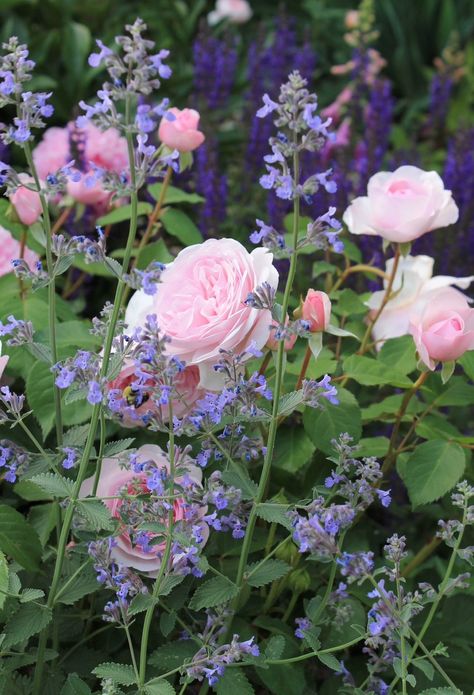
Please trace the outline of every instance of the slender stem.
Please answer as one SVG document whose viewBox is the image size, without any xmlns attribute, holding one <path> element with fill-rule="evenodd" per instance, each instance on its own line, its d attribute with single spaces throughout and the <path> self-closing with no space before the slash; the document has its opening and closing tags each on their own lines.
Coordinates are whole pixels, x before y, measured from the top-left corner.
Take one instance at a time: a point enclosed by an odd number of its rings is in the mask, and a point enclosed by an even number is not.
<svg viewBox="0 0 474 695">
<path fill-rule="evenodd" d="M 388 452 L 385 458 L 382 468 L 383 475 L 386 475 L 391 469 L 396 461 L 397 456 L 397 452 L 395 448 L 402 420 L 405 414 L 409 404 L 412 398 L 428 377 L 429 372 L 422 372 L 411 388 L 404 395 L 392 432 L 390 440 Z"/>
<path fill-rule="evenodd" d="M 284 614 L 282 618 L 283 623 L 286 623 L 293 611 L 300 596 L 300 592 L 294 592 L 289 602 Z"/>
<path fill-rule="evenodd" d="M 53 364 L 58 363 L 58 357 L 56 335 L 56 299 L 55 280 L 53 270 L 52 241 L 51 236 L 52 234 L 51 223 L 47 199 L 41 189 L 41 184 L 33 159 L 30 145 L 27 141 L 24 146 L 25 156 L 36 185 L 41 203 L 46 243 L 46 262 L 49 279 L 48 292 L 49 326 L 49 338 Z M 54 400 L 56 417 L 55 418 L 57 446 L 61 446 L 63 434 L 61 393 L 54 380 L 52 374 L 53 384 Z"/>
<path fill-rule="evenodd" d="M 46 605 L 51 608 L 55 605 L 65 554 L 66 547 L 77 501 L 79 496 L 81 486 L 85 476 L 92 451 L 102 406 L 100 402 L 93 407 L 88 435 L 84 448 L 72 494 L 63 521 L 51 586 Z M 137 228 L 138 195 L 136 188 L 136 175 L 135 168 L 133 138 L 131 133 L 127 131 L 127 140 L 130 170 L 131 194 L 131 215 L 128 238 L 122 268 L 124 273 L 128 270 Z M 124 279 L 120 279 L 117 284 L 113 308 L 106 336 L 100 378 L 105 379 L 109 363 L 112 344 L 121 307 L 121 302 L 125 285 Z M 34 677 L 32 695 L 38 695 L 41 689 L 44 660 L 47 638 L 47 631 L 43 630 L 40 634 L 38 648 L 38 653 Z M 129 97 L 126 102 L 126 123 L 130 123 L 130 112 L 131 106 Z"/>
<path fill-rule="evenodd" d="M 369 273 L 374 274 L 384 279 L 387 279 L 387 274 L 379 268 L 364 264 L 356 264 L 345 269 L 339 278 L 330 290 L 332 292 L 336 291 L 345 281 L 349 275 L 359 272 Z"/>
<path fill-rule="evenodd" d="M 124 628 L 126 635 L 130 653 L 132 662 L 133 669 L 135 674 L 135 678 L 138 685 L 139 679 L 139 673 L 135 656 L 135 652 L 128 625 L 124 624 Z M 122 617 L 125 622 L 125 617 L 122 610 Z"/>
<path fill-rule="evenodd" d="M 407 577 L 434 552 L 441 542 L 441 538 L 435 537 L 433 539 L 423 546 L 420 550 L 414 557 L 403 569 L 401 573 L 402 577 Z"/>
<path fill-rule="evenodd" d="M 156 604 L 152 603 L 146 611 L 142 632 L 140 650 L 140 655 L 139 678 L 137 682 L 141 693 L 142 692 L 146 677 L 146 671 L 148 652 L 148 646 L 149 634 Z M 152 594 L 153 598 L 158 598 L 163 578 L 168 568 L 168 564 L 170 559 L 173 536 L 174 516 L 174 506 L 172 503 L 168 512 L 168 524 L 166 544 L 161 563 L 159 572 L 154 584 Z M 174 432 L 172 423 L 173 419 L 171 401 L 169 404 L 169 459 L 170 465 L 168 491 L 170 496 L 174 496 L 175 486 L 175 443 Z"/>
<path fill-rule="evenodd" d="M 344 650 L 361 642 L 366 637 L 362 636 L 359 636 L 346 643 L 314 652 L 307 653 L 285 659 L 271 659 L 265 660 L 265 663 L 269 665 L 276 665 L 300 662 L 314 657 L 320 654 L 328 654 Z"/>
<path fill-rule="evenodd" d="M 302 383 L 306 375 L 307 370 L 311 359 L 312 353 L 310 347 L 308 346 L 305 353 L 300 373 L 294 390 L 298 391 L 301 387 Z"/>
<path fill-rule="evenodd" d="M 268 350 L 263 359 L 261 365 L 259 369 L 259 375 L 261 375 L 265 374 L 267 368 L 271 360 L 272 355 L 272 351 Z"/>
<path fill-rule="evenodd" d="M 402 624 L 400 631 L 400 647 L 401 669 L 402 691 L 402 695 L 406 695 L 407 691 L 407 669 L 408 667 L 406 659 L 406 645 L 404 631 L 403 633 L 404 627 Z M 400 579 L 399 568 L 399 564 L 396 565 L 396 586 L 398 609 L 399 614 L 401 614 L 403 606 L 403 602 Z"/>
<path fill-rule="evenodd" d="M 380 306 L 375 315 L 370 321 L 357 354 L 364 354 L 367 349 L 367 345 L 370 339 L 374 327 L 379 318 L 390 299 L 395 278 L 399 263 L 401 253 L 399 244 L 397 244 L 394 259 L 392 270 L 388 280 L 386 290 Z"/>
<path fill-rule="evenodd" d="M 70 214 L 73 209 L 73 206 L 69 206 L 63 210 L 63 211 L 56 220 L 52 227 L 51 234 L 55 234 L 61 229 L 63 225 L 67 220 Z"/>
<path fill-rule="evenodd" d="M 98 456 L 97 464 L 92 491 L 92 496 L 96 495 L 101 473 L 102 463 L 105 445 L 106 433 L 106 429 L 105 416 L 102 410 L 100 416 L 100 440 Z"/>
<path fill-rule="evenodd" d="M 112 628 L 114 626 L 111 624 L 107 624 L 109 625 L 102 626 L 89 634 L 74 644 L 61 658 L 58 663 L 58 666 L 65 662 L 73 653 L 85 643 L 97 635 L 102 633 Z"/>
</svg>

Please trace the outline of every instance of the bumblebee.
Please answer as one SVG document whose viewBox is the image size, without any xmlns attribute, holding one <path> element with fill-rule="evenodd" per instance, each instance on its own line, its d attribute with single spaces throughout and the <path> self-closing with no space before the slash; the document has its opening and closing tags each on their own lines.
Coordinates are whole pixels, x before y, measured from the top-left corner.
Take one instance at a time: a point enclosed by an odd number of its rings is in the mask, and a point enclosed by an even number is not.
<svg viewBox="0 0 474 695">
<path fill-rule="evenodd" d="M 141 394 L 135 390 L 131 386 L 127 386 L 122 393 L 123 398 L 125 399 L 128 405 L 137 408 L 146 403 L 149 399 L 149 394 Z"/>
</svg>

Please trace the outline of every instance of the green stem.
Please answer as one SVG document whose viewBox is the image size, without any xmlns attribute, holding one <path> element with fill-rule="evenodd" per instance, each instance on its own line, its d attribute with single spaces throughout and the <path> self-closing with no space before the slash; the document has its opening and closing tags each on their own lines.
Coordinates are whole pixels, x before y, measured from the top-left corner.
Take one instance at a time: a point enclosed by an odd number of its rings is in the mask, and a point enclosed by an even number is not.
<svg viewBox="0 0 474 695">
<path fill-rule="evenodd" d="M 365 639 L 363 636 L 359 636 L 346 643 L 329 648 L 296 656 L 285 659 L 273 659 L 265 660 L 265 663 L 269 665 L 276 665 L 300 662 L 314 657 L 320 654 L 328 654 L 349 648 Z"/>
<path fill-rule="evenodd" d="M 291 615 L 293 611 L 300 596 L 300 592 L 294 592 L 289 602 L 285 612 L 282 618 L 283 623 L 286 623 Z"/>
<path fill-rule="evenodd" d="M 101 473 L 102 463 L 105 445 L 106 433 L 106 429 L 105 416 L 102 410 L 100 416 L 100 440 L 98 456 L 96 471 L 94 479 L 93 487 L 92 492 L 92 496 L 96 495 Z"/>
<path fill-rule="evenodd" d="M 135 653 L 128 625 L 124 624 L 124 628 L 126 635 L 132 662 L 134 672 L 136 681 L 138 685 L 139 679 L 139 673 L 135 656 Z M 125 622 L 125 617 L 122 610 L 122 617 Z"/>
<path fill-rule="evenodd" d="M 58 363 L 58 357 L 56 335 L 56 296 L 51 236 L 51 222 L 48 205 L 45 195 L 41 190 L 41 184 L 33 159 L 30 145 L 27 141 L 24 146 L 25 156 L 37 188 L 41 204 L 43 216 L 43 221 L 46 243 L 46 261 L 49 280 L 48 291 L 49 326 L 49 337 L 53 364 Z M 55 419 L 57 444 L 58 448 L 62 445 L 63 431 L 61 393 L 52 376 L 54 386 L 53 386 L 55 410 Z"/>
<path fill-rule="evenodd" d="M 92 451 L 102 407 L 102 402 L 94 406 L 92 412 L 89 431 L 68 507 L 65 512 L 51 586 L 47 602 L 48 607 L 52 608 L 55 604 L 65 555 L 65 551 L 74 514 L 75 509 Z M 136 177 L 134 157 L 133 137 L 131 133 L 127 131 L 127 141 L 130 167 L 131 197 L 131 215 L 128 238 L 122 266 L 122 274 L 128 270 L 137 228 L 138 195 L 136 188 Z M 114 305 L 106 336 L 100 375 L 101 380 L 105 379 L 108 369 L 112 344 L 121 308 L 121 302 L 125 286 L 125 281 L 121 278 L 118 282 L 114 299 Z M 32 691 L 32 695 L 38 695 L 41 689 L 44 660 L 47 638 L 47 631 L 43 630 L 40 634 L 38 648 L 38 653 Z M 130 97 L 126 103 L 126 123 L 130 123 Z"/>
<path fill-rule="evenodd" d="M 148 650 L 148 646 L 149 634 L 155 607 L 153 602 L 146 612 L 142 632 L 140 650 L 140 660 L 138 685 L 141 693 L 145 684 Z M 158 597 L 163 579 L 167 570 L 170 557 L 173 537 L 174 513 L 174 505 L 171 504 L 168 514 L 168 530 L 166 544 L 162 559 L 159 572 L 153 587 L 152 595 L 153 599 Z M 169 407 L 169 420 L 170 424 L 169 433 L 169 460 L 170 464 L 168 492 L 170 496 L 174 496 L 175 486 L 175 443 L 174 432 L 172 424 L 173 418 L 171 401 Z"/>
</svg>

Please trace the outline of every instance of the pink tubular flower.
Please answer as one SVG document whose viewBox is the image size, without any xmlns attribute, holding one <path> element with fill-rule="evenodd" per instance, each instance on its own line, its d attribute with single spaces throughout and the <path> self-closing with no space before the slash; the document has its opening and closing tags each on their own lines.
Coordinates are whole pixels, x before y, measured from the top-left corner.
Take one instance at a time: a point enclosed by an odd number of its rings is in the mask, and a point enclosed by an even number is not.
<svg viewBox="0 0 474 695">
<path fill-rule="evenodd" d="M 301 319 L 309 322 L 310 326 L 309 330 L 312 332 L 319 332 L 324 331 L 328 327 L 331 314 L 331 302 L 328 296 L 325 292 L 309 289 L 301 308 Z"/>
<path fill-rule="evenodd" d="M 217 0 L 215 8 L 208 16 L 208 21 L 210 25 L 215 25 L 220 21 L 225 19 L 233 23 L 238 24 L 247 22 L 252 16 L 252 8 L 247 0 Z"/>
<path fill-rule="evenodd" d="M 20 244 L 11 234 L 8 230 L 0 226 L 0 277 L 13 271 L 12 261 L 19 258 L 21 253 L 21 248 Z M 25 247 L 23 257 L 32 271 L 35 267 L 35 264 L 39 259 L 38 255 L 28 248 Z"/>
<path fill-rule="evenodd" d="M 367 197 L 357 197 L 345 211 L 343 219 L 352 234 L 378 235 L 391 242 L 404 243 L 412 241 L 435 229 L 455 223 L 458 218 L 458 209 L 452 197 L 451 191 L 445 190 L 443 182 L 435 171 L 427 172 L 409 165 L 399 167 L 395 172 L 380 172 L 371 177 L 368 184 Z"/>
<path fill-rule="evenodd" d="M 145 473 L 135 473 L 129 468 L 121 468 L 117 458 L 107 458 L 103 460 L 96 496 L 105 498 L 116 497 L 115 499 L 104 499 L 103 502 L 114 518 L 120 519 L 120 511 L 124 501 L 119 496 L 123 491 L 133 494 L 147 491 L 146 482 L 147 478 Z M 137 545 L 133 545 L 129 534 L 126 529 L 122 527 L 122 531 L 116 539 L 116 544 L 112 550 L 112 556 L 119 564 L 145 572 L 153 577 L 158 573 L 161 563 L 160 555 L 164 552 L 165 542 L 150 547 L 150 551 L 146 551 Z M 169 472 L 169 462 L 167 457 L 159 446 L 147 444 L 139 448 L 136 453 L 136 459 L 137 463 L 153 462 L 159 467 Z M 196 485 L 201 486 L 202 480 L 202 470 L 189 460 L 186 469 L 187 478 Z M 181 497 L 174 500 L 174 522 L 186 521 L 186 503 Z M 92 494 L 94 482 L 94 475 L 84 481 L 80 490 L 80 497 L 84 498 Z M 201 522 L 201 535 L 206 543 L 209 532 L 207 524 Z M 203 507 L 200 511 L 200 518 L 206 514 L 207 509 Z M 166 524 L 167 518 L 156 520 Z M 182 480 L 178 478 L 176 481 L 179 485 Z M 154 534 L 149 533 L 150 540 Z"/>
<path fill-rule="evenodd" d="M 436 300 L 427 304 L 423 312 L 412 320 L 410 324 L 410 331 L 413 336 L 420 358 L 430 370 L 434 370 L 437 361 L 445 362 L 458 359 L 467 351 L 474 349 L 474 309 L 470 307 L 466 298 L 459 292 L 455 297 L 449 290 L 437 293 Z"/>
<path fill-rule="evenodd" d="M 276 290 L 278 283 L 278 273 L 272 264 L 273 255 L 263 248 L 258 248 L 250 253 L 238 242 L 232 239 L 209 239 L 203 243 L 184 248 L 163 273 L 157 294 L 152 297 L 141 290 L 132 295 L 124 318 L 130 329 L 144 325 L 147 315 L 156 314 L 161 331 L 171 339 L 168 349 L 170 355 L 175 355 L 189 365 L 198 365 L 200 373 L 200 386 L 211 390 L 222 385 L 220 375 L 212 368 L 220 359 L 220 349 L 242 352 L 254 342 L 257 349 L 261 349 L 267 341 L 270 333 L 271 311 L 255 309 L 244 302 L 249 294 L 264 283 Z"/>
<path fill-rule="evenodd" d="M 120 174 L 128 170 L 128 154 L 126 140 L 113 128 L 102 131 L 90 122 L 83 130 L 77 131 L 84 135 L 84 151 L 83 158 L 87 167 L 90 161 L 99 168 Z M 75 127 L 73 123 L 64 128 L 51 128 L 46 130 L 42 139 L 33 152 L 33 158 L 40 178 L 45 179 L 48 174 L 55 172 L 74 158 L 74 154 L 71 150 L 71 135 Z M 79 202 L 90 205 L 105 205 L 109 202 L 111 194 L 103 189 L 99 181 L 90 186 L 86 185 L 85 178 L 92 173 L 85 170 L 83 178 L 78 182 L 69 181 L 67 189 L 69 195 Z"/>
<path fill-rule="evenodd" d="M 187 109 L 180 110 L 176 108 L 172 108 L 168 111 L 175 116 L 174 120 L 169 120 L 165 117 L 162 118 L 158 132 L 158 136 L 163 143 L 172 150 L 177 150 L 180 152 L 189 152 L 194 150 L 200 146 L 205 140 L 204 134 L 198 130 L 200 115 L 195 109 Z"/>
<path fill-rule="evenodd" d="M 199 369 L 195 366 L 188 366 L 174 377 L 174 388 L 178 395 L 173 399 L 172 408 L 173 417 L 181 418 L 191 411 L 197 400 L 204 397 L 205 391 L 199 388 Z M 155 404 L 152 399 L 147 399 L 137 407 L 130 406 L 129 412 L 124 412 L 121 422 L 124 427 L 135 427 L 144 425 L 143 416 L 150 412 L 153 414 L 159 410 L 163 421 L 167 422 L 169 418 L 169 407 L 164 405 L 160 406 Z M 124 365 L 118 377 L 109 383 L 109 389 L 117 389 L 123 392 L 136 380 L 134 365 L 130 363 Z M 150 379 L 150 389 L 152 390 L 154 380 Z"/>
<path fill-rule="evenodd" d="M 25 225 L 32 225 L 38 220 L 42 212 L 42 207 L 40 197 L 38 193 L 29 189 L 24 186 L 20 186 L 10 197 L 10 202 L 14 207 L 20 221 Z M 33 178 L 23 172 L 19 176 L 20 182 L 27 184 L 34 183 Z"/>
<path fill-rule="evenodd" d="M 275 331 L 273 329 L 279 325 L 274 319 L 271 324 L 272 328 L 270 332 L 268 339 L 264 346 L 273 351 L 277 351 L 280 343 L 280 341 L 276 339 L 275 335 Z M 286 352 L 292 349 L 297 339 L 297 335 L 292 333 L 284 342 L 284 348 Z M 287 314 L 285 325 L 287 325 L 289 321 L 289 318 Z"/>
</svg>

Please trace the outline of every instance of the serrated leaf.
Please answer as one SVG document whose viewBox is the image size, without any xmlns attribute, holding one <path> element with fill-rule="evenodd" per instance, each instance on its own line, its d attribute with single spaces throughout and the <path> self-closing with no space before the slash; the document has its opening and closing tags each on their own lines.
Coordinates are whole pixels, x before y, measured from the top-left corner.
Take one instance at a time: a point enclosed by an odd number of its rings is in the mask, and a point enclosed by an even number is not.
<svg viewBox="0 0 474 695">
<path fill-rule="evenodd" d="M 416 349 L 415 344 L 411 336 L 402 336 L 397 338 L 386 340 L 377 356 L 377 360 L 389 367 L 395 369 L 400 373 L 407 374 L 415 370 L 417 361 L 416 358 Z"/>
<path fill-rule="evenodd" d="M 131 600 L 129 608 L 128 615 L 132 616 L 145 611 L 152 606 L 157 605 L 158 599 L 150 595 L 151 594 L 138 594 Z"/>
<path fill-rule="evenodd" d="M 64 446 L 79 446 L 84 445 L 84 443 L 90 430 L 89 424 L 72 427 L 65 432 L 63 442 Z"/>
<path fill-rule="evenodd" d="M 201 584 L 196 590 L 190 602 L 189 607 L 194 610 L 198 611 L 204 608 L 211 608 L 228 602 L 234 598 L 238 593 L 238 587 L 230 580 L 223 577 L 217 576 Z"/>
<path fill-rule="evenodd" d="M 6 592 L 8 592 L 9 586 L 9 569 L 7 561 L 5 556 L 0 550 L 0 610 L 2 609 L 6 599 Z"/>
<path fill-rule="evenodd" d="M 434 668 L 430 662 L 426 659 L 415 659 L 411 661 L 412 665 L 422 671 L 429 681 L 432 681 L 434 676 Z"/>
<path fill-rule="evenodd" d="M 358 355 L 352 355 L 344 360 L 343 367 L 345 374 L 352 379 L 363 385 L 370 386 L 377 386 L 387 384 L 403 388 L 409 388 L 414 384 L 404 373 L 393 368 L 372 358 Z"/>
<path fill-rule="evenodd" d="M 36 603 L 21 604 L 19 609 L 9 619 L 5 627 L 6 636 L 3 645 L 4 649 L 10 647 L 26 640 L 38 633 L 49 624 L 52 618 L 52 612 L 50 608 L 44 605 L 39 605 Z"/>
<path fill-rule="evenodd" d="M 288 509 L 288 505 L 284 505 L 272 503 L 260 503 L 256 509 L 257 516 L 270 523 L 277 523 L 283 526 L 291 531 L 293 527 L 287 513 Z"/>
<path fill-rule="evenodd" d="M 196 204 L 204 201 L 204 198 L 195 193 L 189 193 L 173 186 L 168 186 L 165 195 L 164 202 L 166 205 L 178 203 L 185 203 Z M 161 194 L 163 183 L 155 183 L 148 186 L 148 190 L 155 200 L 158 200 Z"/>
<path fill-rule="evenodd" d="M 444 440 L 431 440 L 419 445 L 408 458 L 406 464 L 397 468 L 401 477 L 407 488 L 411 503 L 415 507 L 435 501 L 451 490 L 461 478 L 464 472 L 466 460 L 462 447 L 457 444 L 448 442 Z"/>
<path fill-rule="evenodd" d="M 98 584 L 96 574 L 90 565 L 86 565 L 80 573 L 76 575 L 72 581 L 66 586 L 68 579 L 67 575 L 62 581 L 62 586 L 57 595 L 56 602 L 71 606 L 83 597 L 92 593 L 98 589 L 100 585 Z M 62 587 L 65 587 L 63 591 Z"/>
<path fill-rule="evenodd" d="M 231 669 L 226 669 L 223 676 L 218 681 L 215 687 L 216 695 L 254 695 L 255 692 L 242 669 L 233 668 Z"/>
<path fill-rule="evenodd" d="M 164 577 L 161 583 L 158 594 L 160 596 L 168 596 L 172 592 L 174 588 L 181 584 L 185 577 L 184 575 L 168 575 Z"/>
<path fill-rule="evenodd" d="M 99 500 L 94 500 L 92 501 L 77 501 L 76 509 L 86 521 L 89 528 L 96 531 L 103 530 L 112 530 L 115 524 L 108 508 Z"/>
<path fill-rule="evenodd" d="M 148 663 L 152 666 L 160 669 L 163 673 L 179 666 L 186 660 L 191 658 L 196 652 L 196 644 L 191 640 L 176 640 L 167 643 L 161 646 L 152 653 L 149 658 Z"/>
<path fill-rule="evenodd" d="M 327 654 L 317 653 L 316 655 L 319 660 L 326 666 L 331 669 L 337 672 L 341 670 L 341 666 L 339 660 L 335 656 L 331 654 Z"/>
<path fill-rule="evenodd" d="M 292 392 L 285 394 L 280 398 L 278 406 L 278 416 L 285 416 L 291 414 L 303 401 L 303 392 L 301 388 L 300 390 Z"/>
<path fill-rule="evenodd" d="M 105 446 L 104 451 L 104 457 L 111 457 L 121 453 L 126 450 L 130 448 L 135 440 L 135 438 L 126 438 L 110 442 Z"/>
<path fill-rule="evenodd" d="M 50 503 L 33 506 L 30 508 L 28 518 L 29 522 L 38 534 L 42 546 L 44 547 L 46 544 L 52 531 L 56 524 L 57 512 L 57 503 Z"/>
<path fill-rule="evenodd" d="M 288 472 L 294 474 L 306 465 L 311 459 L 315 450 L 315 446 L 303 428 L 294 426 L 292 427 L 280 427 L 277 433 L 275 449 L 275 453 L 273 465 L 277 468 Z"/>
<path fill-rule="evenodd" d="M 339 404 L 324 403 L 324 409 L 316 410 L 307 407 L 303 416 L 304 429 L 311 440 L 317 448 L 327 454 L 333 453 L 332 440 L 338 437 L 343 432 L 347 432 L 353 439 L 356 444 L 360 438 L 362 429 L 360 408 L 356 399 L 353 394 L 342 388 L 337 389 Z"/>
<path fill-rule="evenodd" d="M 145 691 L 146 695 L 175 695 L 176 692 L 173 686 L 168 681 L 163 679 L 159 681 L 151 681 L 144 686 Z"/>
<path fill-rule="evenodd" d="M 130 204 L 114 209 L 114 210 L 99 218 L 96 223 L 99 226 L 106 226 L 128 220 L 131 218 L 132 208 Z M 139 202 L 137 211 L 139 216 L 143 215 L 147 215 L 151 213 L 153 208 L 151 204 L 147 202 Z"/>
<path fill-rule="evenodd" d="M 439 688 L 431 688 L 423 691 L 418 694 L 420 695 L 462 695 L 462 691 L 448 687 L 441 687 Z"/>
<path fill-rule="evenodd" d="M 273 635 L 266 643 L 264 655 L 265 655 L 265 659 L 273 660 L 280 659 L 284 651 L 286 641 L 283 635 Z"/>
<path fill-rule="evenodd" d="M 51 472 L 49 473 L 44 473 L 37 475 L 30 479 L 31 482 L 53 497 L 62 499 L 71 496 L 73 493 L 73 482 L 63 476 L 61 476 L 56 473 Z"/>
<path fill-rule="evenodd" d="M 232 470 L 222 471 L 222 480 L 229 486 L 234 486 L 242 491 L 242 498 L 246 500 L 250 499 L 254 499 L 258 491 L 258 487 L 255 482 L 251 479 L 245 471 L 239 472 L 233 469 Z"/>
<path fill-rule="evenodd" d="M 22 603 L 27 603 L 31 601 L 37 600 L 41 598 L 45 595 L 43 590 L 39 589 L 31 588 L 25 588 L 22 592 L 19 600 L 21 604 Z"/>
<path fill-rule="evenodd" d="M 10 556 L 24 568 L 31 571 L 37 570 L 42 551 L 40 540 L 35 530 L 24 518 L 18 511 L 6 505 L 0 505 L 0 549 L 8 556 Z"/>
<path fill-rule="evenodd" d="M 292 569 L 290 565 L 281 560 L 275 559 L 270 559 L 262 563 L 255 563 L 247 567 L 247 584 L 253 587 L 258 588 L 283 577 Z"/>
<path fill-rule="evenodd" d="M 33 342 L 34 343 L 27 343 L 26 346 L 29 351 L 35 358 L 40 360 L 50 365 L 52 364 L 52 353 L 50 347 L 47 345 L 42 344 Z"/>
<path fill-rule="evenodd" d="M 164 637 L 168 637 L 168 636 L 173 630 L 176 624 L 176 620 L 177 616 L 173 610 L 172 613 L 162 612 L 160 616 L 160 629 Z"/>
<path fill-rule="evenodd" d="M 135 675 L 132 666 L 111 662 L 105 662 L 98 665 L 92 672 L 93 674 L 102 679 L 109 679 L 118 684 L 123 685 L 132 685 L 136 683 Z"/>
<path fill-rule="evenodd" d="M 67 679 L 61 690 L 60 695 L 91 695 L 91 691 L 89 687 L 77 674 L 73 673 L 74 674 L 69 674 Z"/>
</svg>

